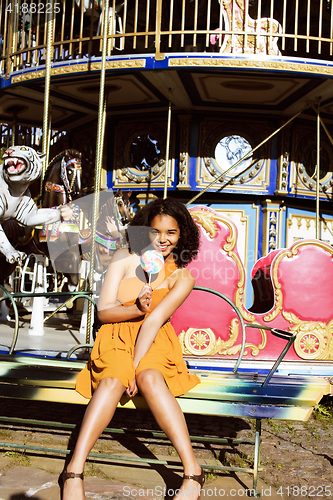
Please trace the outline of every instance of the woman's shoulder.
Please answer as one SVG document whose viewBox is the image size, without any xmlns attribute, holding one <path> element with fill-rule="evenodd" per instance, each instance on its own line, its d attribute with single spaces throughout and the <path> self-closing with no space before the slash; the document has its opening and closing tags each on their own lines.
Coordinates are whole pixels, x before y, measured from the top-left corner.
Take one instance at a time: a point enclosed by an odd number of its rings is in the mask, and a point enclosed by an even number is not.
<svg viewBox="0 0 333 500">
<path fill-rule="evenodd" d="M 128 259 L 132 259 L 134 254 L 131 254 L 128 249 L 129 248 L 121 248 L 116 251 L 113 256 L 112 259 L 113 262 L 118 262 L 121 260 Z"/>
<path fill-rule="evenodd" d="M 191 272 L 185 267 L 181 267 L 176 269 L 172 275 L 175 279 L 177 281 L 187 283 L 191 286 L 194 286 L 195 282 L 195 280 Z"/>
</svg>

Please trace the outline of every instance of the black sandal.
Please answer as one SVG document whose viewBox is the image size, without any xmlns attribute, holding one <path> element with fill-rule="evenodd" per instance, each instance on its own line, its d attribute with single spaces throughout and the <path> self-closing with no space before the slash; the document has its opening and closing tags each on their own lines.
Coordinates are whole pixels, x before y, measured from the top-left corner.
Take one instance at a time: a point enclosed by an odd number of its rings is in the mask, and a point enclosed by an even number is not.
<svg viewBox="0 0 333 500">
<path fill-rule="evenodd" d="M 83 472 L 81 473 L 67 472 L 67 470 L 65 470 L 60 474 L 59 478 L 58 483 L 61 490 L 61 499 L 63 495 L 63 490 L 65 481 L 71 478 L 78 478 L 82 480 L 83 482 L 84 476 Z"/>
<path fill-rule="evenodd" d="M 203 469 L 201 467 L 201 474 L 199 475 L 189 474 L 191 475 L 183 475 L 183 479 L 186 479 L 196 481 L 201 487 L 202 488 L 205 482 L 205 473 Z"/>
</svg>

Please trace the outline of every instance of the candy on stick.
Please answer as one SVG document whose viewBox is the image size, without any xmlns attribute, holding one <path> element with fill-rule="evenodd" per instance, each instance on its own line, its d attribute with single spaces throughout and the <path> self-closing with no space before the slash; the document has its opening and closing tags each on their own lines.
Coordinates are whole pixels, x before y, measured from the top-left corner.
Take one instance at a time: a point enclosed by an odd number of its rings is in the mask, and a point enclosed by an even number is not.
<svg viewBox="0 0 333 500">
<path fill-rule="evenodd" d="M 151 278 L 151 274 L 155 274 L 159 272 L 163 268 L 164 264 L 164 260 L 163 255 L 159 252 L 155 250 L 148 250 L 142 254 L 140 258 L 140 262 L 141 266 L 145 272 L 149 274 L 149 285 Z"/>
</svg>

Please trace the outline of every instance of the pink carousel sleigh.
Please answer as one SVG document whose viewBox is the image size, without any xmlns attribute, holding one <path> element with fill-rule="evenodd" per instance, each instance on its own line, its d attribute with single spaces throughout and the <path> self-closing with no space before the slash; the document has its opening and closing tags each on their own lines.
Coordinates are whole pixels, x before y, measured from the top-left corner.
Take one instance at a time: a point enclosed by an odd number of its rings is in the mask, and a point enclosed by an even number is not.
<svg viewBox="0 0 333 500">
<path fill-rule="evenodd" d="M 333 371 L 333 296 L 332 292 L 333 272 L 333 247 L 319 240 L 298 240 L 288 249 L 277 250 L 258 260 L 253 269 L 251 276 L 254 294 L 253 305 L 248 310 L 244 305 L 245 270 L 237 251 L 237 230 L 232 220 L 207 207 L 190 207 L 191 214 L 200 230 L 201 244 L 198 256 L 188 267 L 196 279 L 196 287 L 205 287 L 219 292 L 225 296 L 226 300 L 201 290 L 194 290 L 172 317 L 171 321 L 182 345 L 184 355 L 189 357 L 189 364 L 198 365 L 199 360 L 205 364 L 209 360 L 215 366 L 222 366 L 230 360 L 238 359 L 242 346 L 241 321 L 245 322 L 246 338 L 242 361 L 251 364 L 276 360 L 286 344 L 285 340 L 270 334 L 268 329 L 283 330 L 296 335 L 295 341 L 285 356 L 284 361 L 294 364 L 295 370 L 300 371 L 300 363 L 304 365 L 303 373 L 311 373 L 313 362 L 328 374 Z"/>
</svg>

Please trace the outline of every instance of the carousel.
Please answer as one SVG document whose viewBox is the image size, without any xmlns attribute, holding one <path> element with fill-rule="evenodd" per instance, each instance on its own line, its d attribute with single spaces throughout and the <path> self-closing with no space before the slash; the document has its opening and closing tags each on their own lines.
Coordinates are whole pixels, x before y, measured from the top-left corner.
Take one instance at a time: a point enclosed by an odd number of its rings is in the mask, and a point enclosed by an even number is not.
<svg viewBox="0 0 333 500">
<path fill-rule="evenodd" d="M 116 249 L 126 245 L 126 227 L 134 212 L 156 197 L 174 197 L 185 203 L 201 232 L 200 254 L 189 267 L 196 280 L 196 289 L 171 318 L 190 368 L 206 370 L 238 370 L 268 373 L 287 341 L 281 332 L 288 332 L 295 338 L 279 367 L 279 373 L 328 377 L 333 375 L 333 211 L 332 207 L 333 185 L 333 9 L 332 0 L 156 0 L 49 0 L 46 4 L 38 0 L 4 0 L 0 9 L 0 105 L 2 172 L 0 249 L 2 290 L 0 336 L 1 356 L 48 358 L 53 364 L 57 358 L 83 361 L 88 355 L 96 330 L 95 304 L 107 265 Z M 14 186 L 22 199 L 20 207 L 12 201 Z M 30 220 L 30 207 L 36 217 Z"/>
</svg>

